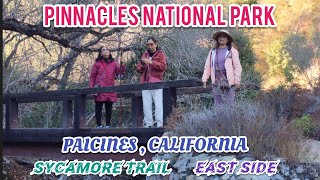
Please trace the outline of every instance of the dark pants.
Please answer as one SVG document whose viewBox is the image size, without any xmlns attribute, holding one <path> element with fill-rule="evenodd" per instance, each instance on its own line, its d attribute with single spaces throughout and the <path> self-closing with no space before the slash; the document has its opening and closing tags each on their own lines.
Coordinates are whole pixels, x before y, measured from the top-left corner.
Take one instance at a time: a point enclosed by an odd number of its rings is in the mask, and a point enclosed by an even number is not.
<svg viewBox="0 0 320 180">
<path fill-rule="evenodd" d="M 110 126 L 110 122 L 112 114 L 112 108 L 113 102 L 106 101 L 108 102 L 95 101 L 95 111 L 96 121 L 98 126 L 101 126 L 101 120 L 102 110 L 103 104 L 105 104 L 106 116 L 106 126 Z"/>
</svg>

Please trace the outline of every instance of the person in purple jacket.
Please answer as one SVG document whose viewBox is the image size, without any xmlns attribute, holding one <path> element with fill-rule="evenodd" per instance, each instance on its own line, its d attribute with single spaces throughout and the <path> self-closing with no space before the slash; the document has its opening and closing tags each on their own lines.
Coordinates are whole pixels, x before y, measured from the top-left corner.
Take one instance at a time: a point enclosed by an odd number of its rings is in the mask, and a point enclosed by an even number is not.
<svg viewBox="0 0 320 180">
<path fill-rule="evenodd" d="M 90 75 L 90 81 L 89 86 L 90 88 L 97 87 L 101 87 L 114 86 L 115 82 L 115 77 L 119 75 L 123 75 L 125 72 L 125 66 L 123 65 L 120 66 L 119 63 L 115 61 L 107 47 L 104 46 L 100 48 L 100 51 L 92 67 Z M 105 104 L 106 116 L 106 128 L 109 128 L 112 114 L 112 107 L 113 103 L 117 101 L 117 96 L 115 92 L 111 92 L 107 93 L 98 93 L 95 97 L 95 110 L 96 120 L 98 128 L 102 128 L 101 120 L 102 108 Z"/>
</svg>

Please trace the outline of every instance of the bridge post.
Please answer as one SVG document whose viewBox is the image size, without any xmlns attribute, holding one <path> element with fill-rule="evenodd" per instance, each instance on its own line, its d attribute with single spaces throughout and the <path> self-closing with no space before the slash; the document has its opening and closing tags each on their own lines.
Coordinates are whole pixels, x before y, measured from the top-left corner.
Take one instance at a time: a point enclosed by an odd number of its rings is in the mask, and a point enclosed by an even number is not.
<svg viewBox="0 0 320 180">
<path fill-rule="evenodd" d="M 79 129 L 81 126 L 82 128 L 85 123 L 86 117 L 85 109 L 86 111 L 86 94 L 82 94 L 78 95 L 75 95 L 74 98 L 74 127 L 75 129 Z"/>
<path fill-rule="evenodd" d="M 173 87 L 169 88 L 164 88 L 163 91 L 163 112 L 164 126 L 166 123 L 166 118 L 169 116 L 173 109 L 173 107 L 176 107 L 177 95 L 177 89 Z"/>
<path fill-rule="evenodd" d="M 64 98 L 63 103 L 62 121 L 62 128 L 67 128 L 72 127 L 73 114 L 72 111 L 72 100 L 66 99 L 68 98 Z"/>
<path fill-rule="evenodd" d="M 131 119 L 132 123 L 131 127 L 142 127 L 143 125 L 143 106 L 142 97 L 141 95 L 137 95 L 137 93 L 133 94 L 132 94 L 131 98 L 132 102 L 131 113 Z"/>
<path fill-rule="evenodd" d="M 18 120 L 19 122 L 18 115 L 18 106 L 17 99 L 11 99 L 10 96 L 7 96 L 6 103 L 6 112 L 5 116 L 6 118 L 6 122 L 5 127 L 7 131 L 12 128 L 17 128 L 18 126 Z"/>
</svg>

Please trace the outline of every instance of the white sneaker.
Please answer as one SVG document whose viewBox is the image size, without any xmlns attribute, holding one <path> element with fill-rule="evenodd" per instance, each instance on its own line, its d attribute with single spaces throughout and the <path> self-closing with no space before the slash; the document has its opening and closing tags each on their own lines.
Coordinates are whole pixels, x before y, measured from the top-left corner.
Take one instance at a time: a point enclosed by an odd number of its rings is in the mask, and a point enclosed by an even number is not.
<svg viewBox="0 0 320 180">
<path fill-rule="evenodd" d="M 102 126 L 97 126 L 97 128 L 102 128 Z"/>
<path fill-rule="evenodd" d="M 111 126 L 107 126 L 104 128 L 109 128 Z"/>
</svg>

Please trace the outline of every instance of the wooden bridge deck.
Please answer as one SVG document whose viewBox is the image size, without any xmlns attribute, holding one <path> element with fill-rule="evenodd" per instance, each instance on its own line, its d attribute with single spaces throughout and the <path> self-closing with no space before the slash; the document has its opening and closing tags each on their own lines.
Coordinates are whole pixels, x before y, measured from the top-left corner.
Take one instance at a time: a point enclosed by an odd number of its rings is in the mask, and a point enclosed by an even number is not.
<svg viewBox="0 0 320 180">
<path fill-rule="evenodd" d="M 3 142 L 6 144 L 11 143 L 15 143 L 36 142 L 41 143 L 45 142 L 50 143 L 61 143 L 63 137 L 69 136 L 74 137 L 78 136 L 83 137 L 89 136 L 91 137 L 100 136 L 98 137 L 105 136 L 114 136 L 118 137 L 127 136 L 127 137 L 134 136 L 139 139 L 139 143 L 143 144 L 147 143 L 147 140 L 153 136 L 162 136 L 163 132 L 164 132 L 163 128 L 145 128 L 142 127 L 138 128 L 107 128 L 109 129 L 103 128 L 100 129 L 96 128 L 83 128 L 79 129 L 69 128 L 16 128 L 12 129 L 8 132 L 3 131 Z"/>
</svg>

